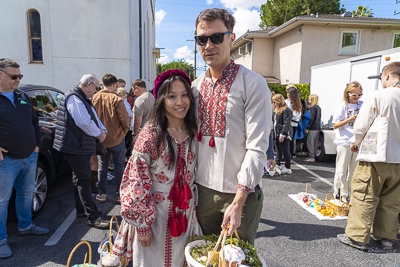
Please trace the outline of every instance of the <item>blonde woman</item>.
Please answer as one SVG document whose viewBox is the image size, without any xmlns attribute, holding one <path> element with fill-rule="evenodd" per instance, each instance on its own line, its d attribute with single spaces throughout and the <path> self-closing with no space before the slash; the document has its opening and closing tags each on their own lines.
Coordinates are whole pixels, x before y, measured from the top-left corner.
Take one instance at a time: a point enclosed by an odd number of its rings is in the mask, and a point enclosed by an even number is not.
<svg viewBox="0 0 400 267">
<path fill-rule="evenodd" d="M 338 190 L 340 189 L 342 198 L 346 199 L 350 197 L 351 190 L 350 189 L 351 181 L 356 164 L 356 158 L 357 154 L 351 151 L 349 139 L 353 136 L 353 126 L 363 102 L 359 100 L 363 94 L 363 90 L 361 86 L 358 82 L 355 81 L 349 84 L 348 84 L 344 91 L 343 101 L 337 108 L 333 118 L 333 128 L 335 129 L 336 135 L 334 142 L 337 146 L 337 150 L 336 165 L 334 183 L 334 195 L 338 194 Z"/>
<path fill-rule="evenodd" d="M 318 142 L 320 132 L 321 128 L 321 109 L 318 105 L 318 96 L 314 94 L 313 94 L 309 96 L 309 100 L 308 102 L 310 106 L 310 118 L 307 126 L 305 130 L 305 132 L 308 136 L 307 137 L 307 148 L 310 156 L 302 161 L 308 163 L 313 163 L 315 162 L 315 158 Z"/>
<path fill-rule="evenodd" d="M 272 97 L 273 104 L 275 109 L 274 118 L 274 133 L 276 142 L 277 150 L 277 154 L 276 163 L 279 168 L 281 164 L 282 154 L 283 154 L 285 162 L 285 166 L 281 170 L 281 174 L 292 174 L 291 167 L 290 139 L 292 130 L 291 123 L 290 123 L 293 115 L 291 109 L 287 106 L 283 97 L 281 94 L 277 94 Z"/>
</svg>

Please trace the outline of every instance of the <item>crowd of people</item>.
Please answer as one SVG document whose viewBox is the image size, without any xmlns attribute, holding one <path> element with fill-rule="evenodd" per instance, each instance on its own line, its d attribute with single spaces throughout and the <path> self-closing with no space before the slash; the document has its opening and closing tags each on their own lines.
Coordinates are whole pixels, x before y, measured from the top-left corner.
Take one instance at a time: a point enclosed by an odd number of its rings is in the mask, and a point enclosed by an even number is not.
<svg viewBox="0 0 400 267">
<path fill-rule="evenodd" d="M 185 260 L 182 252 L 189 236 L 217 234 L 226 229 L 231 236 L 236 230 L 242 239 L 254 244 L 263 205 L 263 193 L 260 185 L 266 161 L 269 168 L 281 167 L 281 174 L 292 174 L 291 162 L 296 152 L 296 140 L 302 140 L 309 150 L 305 163 L 314 163 L 321 122 L 321 109 L 318 105 L 318 95 L 310 95 L 307 108 L 294 84 L 287 87 L 287 100 L 280 94 L 271 94 L 264 77 L 235 63 L 230 59 L 230 47 L 235 40 L 233 15 L 223 9 L 206 9 L 197 16 L 195 39 L 201 55 L 208 66 L 208 70 L 192 82 L 185 72 L 180 70 L 168 70 L 157 77 L 152 92 L 147 91 L 145 82 L 139 79 L 134 81 L 129 92 L 124 89 L 126 82 L 106 73 L 101 81 L 93 74 L 84 74 L 78 84 L 63 96 L 57 114 L 57 124 L 53 147 L 64 155 L 72 170 L 72 178 L 77 217 L 85 217 L 89 226 L 104 229 L 109 227 L 110 222 L 104 219 L 96 204 L 108 201 L 107 175 L 112 155 L 117 191 L 117 200 L 121 208 L 122 224 L 114 245 L 113 253 L 118 256 L 126 254 L 135 266 L 183 266 Z M 338 145 L 334 192 L 341 190 L 343 198 L 350 201 L 350 212 L 345 234 L 337 237 L 340 242 L 365 250 L 368 244 L 370 227 L 374 223 L 374 235 L 387 250 L 397 241 L 395 228 L 400 208 L 398 195 L 400 190 L 400 154 L 396 151 L 400 144 L 400 138 L 398 133 L 400 101 L 400 63 L 385 66 L 382 75 L 382 83 L 386 89 L 375 94 L 373 100 L 363 104 L 359 99 L 362 95 L 362 86 L 354 81 L 345 88 L 343 101 L 332 120 L 338 135 L 334 142 Z M 17 88 L 22 77 L 18 63 L 10 59 L 0 59 L 0 179 L 2 186 L 0 192 L 0 258 L 10 257 L 12 253 L 7 241 L 6 226 L 8 201 L 14 186 L 17 192 L 18 229 L 21 235 L 40 235 L 49 233 L 49 229 L 33 225 L 30 211 L 36 166 L 40 143 L 38 121 L 28 96 Z M 371 144 L 375 135 L 366 133 L 377 117 L 386 117 L 386 155 L 384 159 L 360 161 L 355 169 L 355 153 L 366 154 L 384 148 Z M 368 148 L 362 141 L 370 137 Z M 265 123 L 265 118 L 272 118 L 271 123 Z M 24 142 L 9 142 L 17 138 Z"/>
</svg>

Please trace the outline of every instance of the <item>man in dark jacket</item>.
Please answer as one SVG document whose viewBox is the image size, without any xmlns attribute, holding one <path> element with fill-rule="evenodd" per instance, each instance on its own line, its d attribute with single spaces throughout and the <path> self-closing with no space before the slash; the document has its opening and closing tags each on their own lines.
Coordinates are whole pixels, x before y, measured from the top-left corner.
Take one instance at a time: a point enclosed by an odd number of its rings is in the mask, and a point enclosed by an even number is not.
<svg viewBox="0 0 400 267">
<path fill-rule="evenodd" d="M 21 75 L 18 63 L 10 59 L 2 58 L 0 62 L 0 178 L 0 259 L 12 256 L 12 252 L 7 241 L 7 232 L 6 228 L 8 205 L 14 186 L 16 191 L 16 209 L 18 220 L 18 227 L 20 235 L 41 235 L 49 233 L 49 229 L 36 226 L 32 223 L 32 216 L 31 212 L 33 191 L 35 186 L 35 179 L 40 140 L 40 135 L 37 115 L 33 108 L 29 97 L 23 92 L 17 89 L 23 75 Z"/>
<path fill-rule="evenodd" d="M 99 82 L 96 76 L 92 74 L 84 74 L 80 80 L 78 85 L 66 93 L 61 101 L 59 109 L 57 113 L 57 124 L 53 146 L 57 150 L 63 153 L 73 172 L 73 179 L 75 203 L 76 205 L 77 217 L 87 217 L 89 226 L 104 229 L 109 227 L 109 222 L 102 219 L 99 211 L 93 200 L 91 186 L 91 175 L 90 160 L 91 156 L 96 154 L 96 144 L 97 140 L 103 142 L 106 136 L 106 130 L 97 115 L 96 111 L 91 103 L 91 99 L 96 91 L 99 90 Z"/>
</svg>

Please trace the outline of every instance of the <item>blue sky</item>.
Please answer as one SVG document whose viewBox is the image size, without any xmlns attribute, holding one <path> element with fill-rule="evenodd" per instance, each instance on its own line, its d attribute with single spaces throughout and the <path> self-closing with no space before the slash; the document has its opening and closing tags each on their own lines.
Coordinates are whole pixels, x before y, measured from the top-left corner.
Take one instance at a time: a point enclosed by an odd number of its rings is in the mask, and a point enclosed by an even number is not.
<svg viewBox="0 0 400 267">
<path fill-rule="evenodd" d="M 156 18 L 156 46 L 161 48 L 161 57 L 158 62 L 165 63 L 182 59 L 194 65 L 194 41 L 195 19 L 202 10 L 209 8 L 224 8 L 231 12 L 236 19 L 235 33 L 237 39 L 248 30 L 259 30 L 258 26 L 260 22 L 259 13 L 261 4 L 265 4 L 266 0 L 168 0 L 155 0 Z M 372 9 L 373 16 L 379 18 L 393 18 L 400 19 L 400 14 L 394 16 L 394 12 L 400 12 L 400 3 L 396 5 L 396 0 L 341 0 L 340 3 L 349 11 L 356 10 L 359 5 L 363 5 Z M 197 76 L 204 72 L 206 66 L 199 53 L 197 53 Z"/>
</svg>

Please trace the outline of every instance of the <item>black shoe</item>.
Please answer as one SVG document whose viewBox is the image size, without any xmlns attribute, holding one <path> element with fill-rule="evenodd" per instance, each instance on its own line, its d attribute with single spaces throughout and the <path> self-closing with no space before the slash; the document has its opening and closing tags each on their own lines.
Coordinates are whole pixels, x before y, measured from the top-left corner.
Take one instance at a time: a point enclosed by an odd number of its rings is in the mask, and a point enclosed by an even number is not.
<svg viewBox="0 0 400 267">
<path fill-rule="evenodd" d="M 19 235 L 44 235 L 48 233 L 49 233 L 49 229 L 47 228 L 37 226 L 33 224 L 31 224 L 31 226 L 25 229 L 21 230 L 19 230 Z"/>
<path fill-rule="evenodd" d="M 368 244 L 360 243 L 362 242 L 357 242 L 347 237 L 346 234 L 339 234 L 338 233 L 337 238 L 341 243 L 348 245 L 365 252 L 368 252 Z"/>
<path fill-rule="evenodd" d="M 86 215 L 83 211 L 82 213 L 78 213 L 76 214 L 76 218 L 82 218 L 86 217 Z"/>
<path fill-rule="evenodd" d="M 87 223 L 89 226 L 100 229 L 108 229 L 110 224 L 110 222 L 106 220 L 104 220 L 99 217 L 99 218 L 93 221 L 88 220 Z"/>
<path fill-rule="evenodd" d="M 383 250 L 389 251 L 393 251 L 393 248 L 394 242 L 388 239 L 382 239 L 381 241 L 380 239 L 381 246 Z"/>
</svg>

